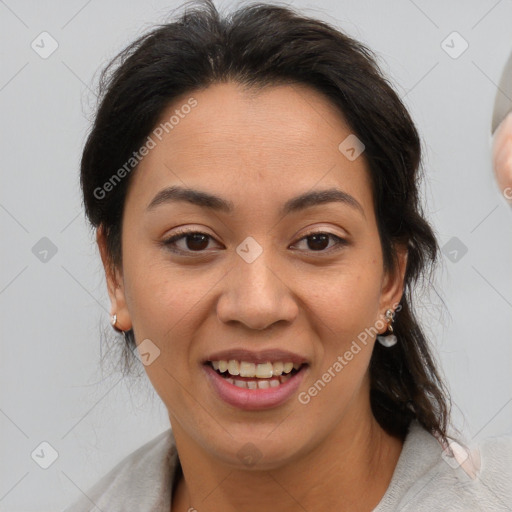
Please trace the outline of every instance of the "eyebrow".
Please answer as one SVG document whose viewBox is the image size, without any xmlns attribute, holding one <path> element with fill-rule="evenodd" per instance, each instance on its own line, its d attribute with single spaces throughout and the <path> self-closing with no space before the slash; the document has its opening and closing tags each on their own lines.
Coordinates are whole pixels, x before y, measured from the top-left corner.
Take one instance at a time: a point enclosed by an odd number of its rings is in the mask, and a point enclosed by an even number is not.
<svg viewBox="0 0 512 512">
<path fill-rule="evenodd" d="M 163 189 L 156 194 L 147 207 L 145 211 L 150 211 L 163 204 L 178 202 L 186 202 L 204 208 L 227 213 L 232 213 L 234 210 L 234 204 L 230 201 L 203 191 L 179 186 L 171 186 Z M 335 202 L 345 204 L 355 210 L 357 210 L 366 218 L 363 207 L 353 196 L 337 188 L 331 188 L 329 189 L 306 192 L 287 201 L 283 206 L 280 213 L 283 216 L 308 208 L 324 204 Z"/>
</svg>

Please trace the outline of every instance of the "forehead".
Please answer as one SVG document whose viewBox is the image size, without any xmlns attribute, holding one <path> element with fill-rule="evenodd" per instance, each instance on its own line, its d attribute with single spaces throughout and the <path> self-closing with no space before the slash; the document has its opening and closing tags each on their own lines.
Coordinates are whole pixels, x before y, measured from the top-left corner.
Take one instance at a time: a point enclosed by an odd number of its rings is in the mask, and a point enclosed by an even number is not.
<svg viewBox="0 0 512 512">
<path fill-rule="evenodd" d="M 339 144 L 351 134 L 351 130 L 333 104 L 320 93 L 304 85 L 283 85 L 268 87 L 261 90 L 245 90 L 238 84 L 230 82 L 215 85 L 189 93 L 175 100 L 163 113 L 151 136 L 155 144 L 138 166 L 129 195 L 147 204 L 161 188 L 176 185 L 209 190 L 213 192 L 232 191 L 234 197 L 260 197 L 267 202 L 278 201 L 283 204 L 288 197 L 317 188 L 337 187 L 355 196 L 365 209 L 370 208 L 371 198 L 370 183 L 366 160 L 362 156 L 352 161 L 339 151 Z M 194 108 L 183 107 L 191 103 L 191 97 L 195 103 Z"/>
</svg>

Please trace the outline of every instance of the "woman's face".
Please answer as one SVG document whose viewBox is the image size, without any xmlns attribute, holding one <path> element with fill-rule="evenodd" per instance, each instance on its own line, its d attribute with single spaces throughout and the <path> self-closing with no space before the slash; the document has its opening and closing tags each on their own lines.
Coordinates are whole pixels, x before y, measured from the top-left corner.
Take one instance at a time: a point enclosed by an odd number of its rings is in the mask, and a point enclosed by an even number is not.
<svg viewBox="0 0 512 512">
<path fill-rule="evenodd" d="M 260 467 L 277 467 L 311 451 L 329 438 L 355 431 L 370 417 L 368 365 L 377 332 L 386 331 L 383 314 L 398 303 L 401 297 L 405 256 L 396 277 L 385 275 L 366 161 L 350 150 L 350 140 L 339 146 L 352 133 L 333 106 L 322 95 L 304 86 L 279 86 L 246 93 L 235 83 L 224 83 L 186 95 L 167 109 L 161 122 L 176 116 L 166 129 L 153 132 L 154 145 L 134 173 L 125 204 L 122 234 L 123 265 L 118 274 L 118 288 L 109 277 L 111 298 L 121 330 L 133 329 L 150 381 L 165 404 L 179 444 L 191 443 L 208 455 L 231 464 L 247 464 L 246 456 L 260 458 Z M 183 231 L 198 233 L 165 244 L 167 240 Z M 279 363 L 296 363 L 290 377 L 276 376 L 291 366 Z M 224 361 L 232 361 L 222 376 L 213 366 L 226 369 Z M 192 96 L 197 103 L 193 108 L 183 108 Z M 204 194 L 187 196 L 179 190 Z M 241 370 L 245 377 L 231 376 Z"/>
</svg>

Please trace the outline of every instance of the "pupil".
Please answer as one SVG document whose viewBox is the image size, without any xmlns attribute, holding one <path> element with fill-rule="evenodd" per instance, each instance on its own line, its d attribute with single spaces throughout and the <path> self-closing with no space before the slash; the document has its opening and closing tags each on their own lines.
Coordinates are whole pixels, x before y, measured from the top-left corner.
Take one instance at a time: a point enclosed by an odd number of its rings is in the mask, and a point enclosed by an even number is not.
<svg viewBox="0 0 512 512">
<path fill-rule="evenodd" d="M 324 234 L 316 234 L 311 236 L 307 238 L 309 238 L 308 244 L 309 248 L 314 250 L 317 249 L 326 249 L 324 248 L 328 246 L 328 235 Z M 311 240 L 313 241 L 311 244 Z M 320 245 L 317 244 L 319 243 Z"/>
<path fill-rule="evenodd" d="M 203 234 L 198 233 L 192 234 L 187 236 L 187 248 L 191 250 L 201 250 L 207 247 L 208 243 L 208 237 Z"/>
</svg>

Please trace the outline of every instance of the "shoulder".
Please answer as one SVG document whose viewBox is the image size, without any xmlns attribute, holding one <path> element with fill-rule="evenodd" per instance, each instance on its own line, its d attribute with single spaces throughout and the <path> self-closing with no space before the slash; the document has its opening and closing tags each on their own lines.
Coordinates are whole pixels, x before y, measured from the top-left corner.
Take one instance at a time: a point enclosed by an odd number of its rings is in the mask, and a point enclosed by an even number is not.
<svg viewBox="0 0 512 512">
<path fill-rule="evenodd" d="M 512 435 L 508 435 L 497 437 L 489 438 L 482 442 L 480 450 L 482 455 L 481 466 L 480 481 L 491 490 L 498 498 L 503 497 L 508 508 L 505 510 L 512 510 Z"/>
<path fill-rule="evenodd" d="M 413 423 L 406 438 L 398 463 L 388 490 L 374 512 L 389 512 L 397 510 L 404 512 L 430 512 L 434 510 L 442 510 L 447 512 L 488 511 L 512 511 L 512 436 L 505 436 L 487 439 L 478 445 L 467 444 L 457 440 L 451 440 L 449 447 L 443 448 L 436 438 L 424 429 L 417 423 Z"/>
<path fill-rule="evenodd" d="M 175 441 L 171 429 L 168 429 L 124 458 L 81 496 L 77 501 L 63 511 L 66 512 L 87 512 L 95 510 L 102 510 L 112 512 L 139 512 L 170 509 L 170 492 L 173 475 L 178 463 Z"/>
</svg>

